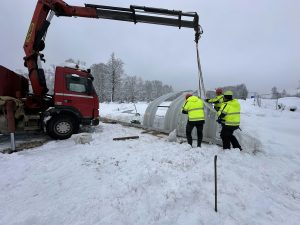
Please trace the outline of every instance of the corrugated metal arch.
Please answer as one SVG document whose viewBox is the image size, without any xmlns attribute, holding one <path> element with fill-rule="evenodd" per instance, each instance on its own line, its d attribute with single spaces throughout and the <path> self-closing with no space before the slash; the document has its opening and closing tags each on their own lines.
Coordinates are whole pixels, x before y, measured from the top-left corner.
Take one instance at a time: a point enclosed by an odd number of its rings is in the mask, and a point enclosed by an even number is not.
<svg viewBox="0 0 300 225">
<path fill-rule="evenodd" d="M 182 91 L 180 92 L 175 92 L 169 93 L 158 98 L 151 102 L 148 106 L 145 113 L 143 120 L 143 128 L 148 129 L 155 130 L 166 133 L 169 133 L 176 129 L 177 136 L 186 137 L 185 129 L 187 121 L 187 115 L 181 113 L 181 109 L 184 103 L 186 93 L 191 93 L 191 91 Z M 211 105 L 205 102 L 205 113 L 206 117 L 204 126 L 203 131 L 203 141 L 206 142 L 216 144 L 221 144 L 221 140 L 219 138 L 219 132 L 220 128 L 216 121 L 217 117 L 217 113 Z M 172 99 L 170 104 L 164 117 L 159 119 L 163 121 L 162 125 L 159 123 L 155 123 L 156 116 L 157 110 L 161 103 L 170 99 Z M 196 138 L 196 130 L 195 128 L 192 135 L 195 140 Z M 197 95 L 196 91 L 192 94 Z"/>
</svg>

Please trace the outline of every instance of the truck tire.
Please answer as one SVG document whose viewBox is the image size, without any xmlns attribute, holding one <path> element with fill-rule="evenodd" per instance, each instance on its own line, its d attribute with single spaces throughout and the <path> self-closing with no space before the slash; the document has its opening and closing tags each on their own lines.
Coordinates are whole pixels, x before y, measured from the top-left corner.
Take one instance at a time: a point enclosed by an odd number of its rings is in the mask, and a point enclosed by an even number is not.
<svg viewBox="0 0 300 225">
<path fill-rule="evenodd" d="M 70 138 L 72 134 L 76 131 L 76 126 L 74 122 L 72 117 L 64 115 L 65 116 L 56 116 L 50 119 L 50 120 L 47 124 L 47 132 L 51 138 L 52 137 L 54 139 L 59 139 L 61 140 Z"/>
</svg>

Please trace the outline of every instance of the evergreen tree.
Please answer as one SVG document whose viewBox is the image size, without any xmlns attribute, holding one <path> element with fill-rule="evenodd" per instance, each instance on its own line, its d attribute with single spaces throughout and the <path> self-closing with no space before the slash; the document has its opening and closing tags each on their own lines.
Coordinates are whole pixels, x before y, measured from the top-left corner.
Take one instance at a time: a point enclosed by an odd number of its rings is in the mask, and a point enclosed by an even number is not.
<svg viewBox="0 0 300 225">
<path fill-rule="evenodd" d="M 272 98 L 275 99 L 280 98 L 280 94 L 277 89 L 278 88 L 274 86 L 271 90 Z"/>
<path fill-rule="evenodd" d="M 281 97 L 287 97 L 287 93 L 285 89 L 284 89 L 281 94 Z"/>
</svg>

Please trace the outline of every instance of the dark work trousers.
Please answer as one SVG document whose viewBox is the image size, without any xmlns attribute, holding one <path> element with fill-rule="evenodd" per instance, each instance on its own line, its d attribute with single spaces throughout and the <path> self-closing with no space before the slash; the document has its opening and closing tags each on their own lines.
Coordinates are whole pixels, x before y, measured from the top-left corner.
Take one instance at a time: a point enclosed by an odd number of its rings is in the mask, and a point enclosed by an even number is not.
<svg viewBox="0 0 300 225">
<path fill-rule="evenodd" d="M 241 151 L 242 149 L 238 141 L 234 135 L 233 134 L 234 131 L 240 127 L 236 126 L 230 126 L 222 125 L 222 129 L 220 135 L 221 138 L 223 143 L 223 149 L 230 149 L 231 147 L 231 143 L 233 148 L 239 148 Z"/>
<path fill-rule="evenodd" d="M 193 138 L 192 140 L 192 131 L 195 126 L 197 130 L 197 147 L 201 147 L 201 144 L 203 136 L 203 128 L 204 120 L 201 121 L 188 121 L 186 127 L 186 134 L 188 145 L 189 143 L 192 147 Z"/>
</svg>

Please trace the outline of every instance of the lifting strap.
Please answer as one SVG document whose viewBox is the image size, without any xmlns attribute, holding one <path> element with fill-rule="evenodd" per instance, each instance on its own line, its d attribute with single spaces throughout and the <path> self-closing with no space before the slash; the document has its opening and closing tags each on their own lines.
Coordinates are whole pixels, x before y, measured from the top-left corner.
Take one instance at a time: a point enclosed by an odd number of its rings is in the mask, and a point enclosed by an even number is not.
<svg viewBox="0 0 300 225">
<path fill-rule="evenodd" d="M 198 69 L 198 96 L 203 99 L 206 99 L 206 93 L 204 85 L 203 77 L 200 61 L 200 59 L 198 47 L 198 42 L 196 42 L 197 61 Z"/>
<path fill-rule="evenodd" d="M 203 99 L 206 99 L 206 93 L 204 85 L 203 76 L 200 61 L 200 59 L 198 47 L 198 41 L 200 40 L 202 33 L 203 35 L 203 30 L 201 26 L 199 24 L 198 26 L 194 28 L 195 32 L 195 36 L 196 50 L 197 56 L 198 74 L 198 96 Z"/>
</svg>

